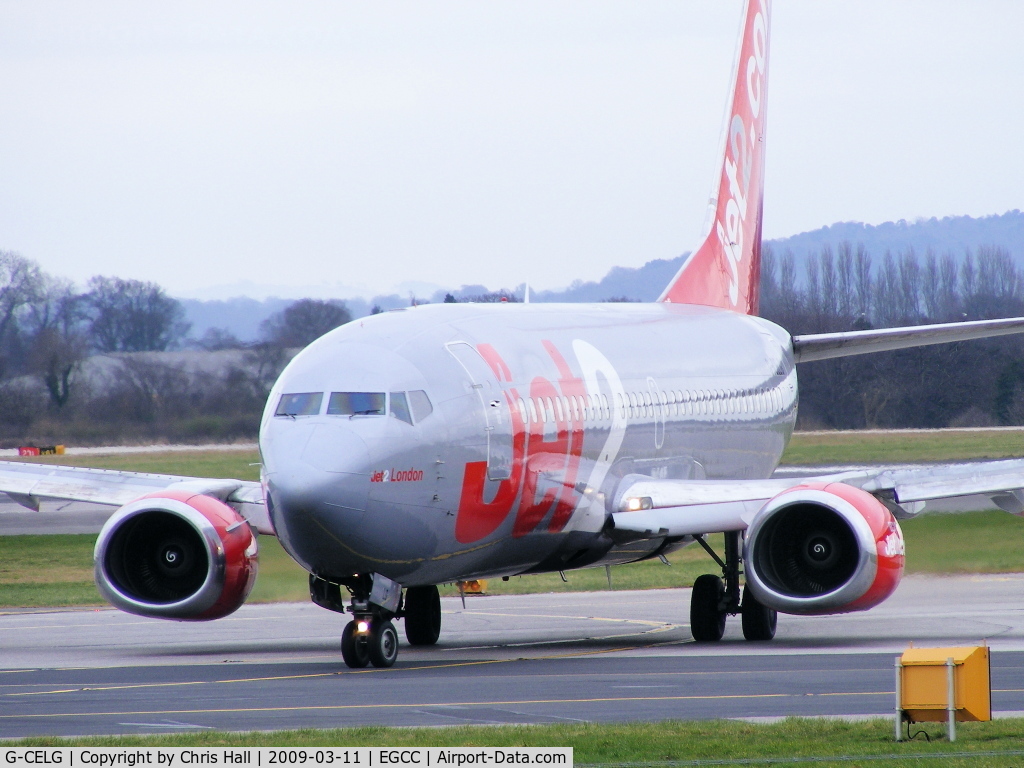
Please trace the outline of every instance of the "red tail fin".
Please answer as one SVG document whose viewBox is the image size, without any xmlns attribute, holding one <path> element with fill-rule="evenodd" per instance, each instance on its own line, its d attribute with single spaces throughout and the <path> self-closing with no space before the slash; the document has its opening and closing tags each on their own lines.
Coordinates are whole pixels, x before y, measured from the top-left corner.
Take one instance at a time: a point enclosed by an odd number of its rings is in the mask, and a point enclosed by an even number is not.
<svg viewBox="0 0 1024 768">
<path fill-rule="evenodd" d="M 755 315 L 758 309 L 763 198 L 763 181 L 770 0 L 747 0 L 742 38 L 734 73 L 732 103 L 726 128 L 722 166 L 712 203 L 714 218 L 703 244 L 688 258 L 659 300 L 667 302 L 699 304 L 731 309 Z"/>
</svg>

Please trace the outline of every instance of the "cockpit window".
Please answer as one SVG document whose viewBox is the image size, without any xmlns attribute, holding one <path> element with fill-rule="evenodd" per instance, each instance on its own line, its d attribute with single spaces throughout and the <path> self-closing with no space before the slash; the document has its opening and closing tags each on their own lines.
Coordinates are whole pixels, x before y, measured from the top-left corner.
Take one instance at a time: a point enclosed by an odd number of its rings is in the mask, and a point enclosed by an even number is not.
<svg viewBox="0 0 1024 768">
<path fill-rule="evenodd" d="M 381 392 L 333 392 L 330 396 L 327 409 L 327 414 L 332 415 L 385 415 L 385 394 Z"/>
<path fill-rule="evenodd" d="M 417 424 L 426 418 L 431 415 L 433 409 L 430 400 L 425 391 L 421 390 L 407 392 L 412 414 Z"/>
<path fill-rule="evenodd" d="M 392 392 L 390 395 L 390 415 L 395 417 L 411 425 L 413 422 L 405 392 Z"/>
<path fill-rule="evenodd" d="M 291 393 L 282 395 L 274 416 L 286 416 L 315 415 L 319 414 L 322 401 L 323 393 L 317 392 L 313 393 Z"/>
</svg>

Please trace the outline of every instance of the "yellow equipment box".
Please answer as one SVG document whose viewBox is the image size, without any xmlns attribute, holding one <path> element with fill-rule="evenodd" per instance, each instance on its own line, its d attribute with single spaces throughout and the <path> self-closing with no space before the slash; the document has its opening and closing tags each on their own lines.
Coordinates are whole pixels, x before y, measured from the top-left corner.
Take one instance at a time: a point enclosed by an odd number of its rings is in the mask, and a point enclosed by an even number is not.
<svg viewBox="0 0 1024 768">
<path fill-rule="evenodd" d="M 961 721 L 991 721 L 991 694 L 989 649 L 984 646 L 974 647 L 910 648 L 900 657 L 899 707 L 910 722 L 939 722 L 947 720 L 951 709 L 955 711 L 955 719 Z M 948 659 L 952 659 L 953 707 L 949 705 L 949 676 Z"/>
</svg>

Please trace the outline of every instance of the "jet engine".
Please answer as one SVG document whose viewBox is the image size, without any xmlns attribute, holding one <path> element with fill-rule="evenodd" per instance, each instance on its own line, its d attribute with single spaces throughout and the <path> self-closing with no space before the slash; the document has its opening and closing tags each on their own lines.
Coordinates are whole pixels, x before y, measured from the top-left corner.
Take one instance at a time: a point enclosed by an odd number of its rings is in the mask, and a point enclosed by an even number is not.
<svg viewBox="0 0 1024 768">
<path fill-rule="evenodd" d="M 144 496 L 120 508 L 101 529 L 95 548 L 95 580 L 102 595 L 114 606 L 124 611 L 149 617 L 183 620 L 211 620 L 232 613 L 246 600 L 256 578 L 258 558 L 256 537 L 245 520 L 227 505 L 209 496 L 181 491 L 164 491 Z"/>
<path fill-rule="evenodd" d="M 800 485 L 787 490 L 770 500 L 756 515 L 747 531 L 744 547 L 746 581 L 755 597 L 763 604 L 784 613 L 799 614 L 828 614 L 865 610 L 882 602 L 895 590 L 903 573 L 905 548 L 901 529 L 890 511 L 876 498 L 864 491 L 842 483 Z"/>
</svg>

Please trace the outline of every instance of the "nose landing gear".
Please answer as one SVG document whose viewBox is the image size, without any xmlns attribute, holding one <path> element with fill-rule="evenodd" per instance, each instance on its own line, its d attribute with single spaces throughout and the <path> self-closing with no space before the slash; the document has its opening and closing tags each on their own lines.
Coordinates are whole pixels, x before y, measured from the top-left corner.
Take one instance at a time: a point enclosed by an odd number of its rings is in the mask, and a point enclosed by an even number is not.
<svg viewBox="0 0 1024 768">
<path fill-rule="evenodd" d="M 348 623 L 342 633 L 341 644 L 342 657 L 349 668 L 363 668 L 370 664 L 378 668 L 392 667 L 398 657 L 398 636 L 392 621 L 381 618 L 357 618 Z"/>
<path fill-rule="evenodd" d="M 344 628 L 340 644 L 343 659 L 348 667 L 355 669 L 364 668 L 371 664 L 378 668 L 392 667 L 398 657 L 399 647 L 398 634 L 392 620 L 396 618 L 404 618 L 406 635 L 410 645 L 431 645 L 437 642 L 441 626 L 441 610 L 438 588 L 434 586 L 409 587 L 402 598 L 398 583 L 382 580 L 388 587 L 386 599 L 380 599 L 373 590 L 374 578 L 381 580 L 381 576 L 359 575 L 340 580 L 337 584 L 311 574 L 310 579 L 310 595 L 314 603 L 333 611 L 352 614 L 353 618 Z M 351 593 L 351 605 L 346 607 L 341 595 L 341 585 Z"/>
</svg>

